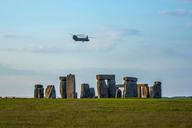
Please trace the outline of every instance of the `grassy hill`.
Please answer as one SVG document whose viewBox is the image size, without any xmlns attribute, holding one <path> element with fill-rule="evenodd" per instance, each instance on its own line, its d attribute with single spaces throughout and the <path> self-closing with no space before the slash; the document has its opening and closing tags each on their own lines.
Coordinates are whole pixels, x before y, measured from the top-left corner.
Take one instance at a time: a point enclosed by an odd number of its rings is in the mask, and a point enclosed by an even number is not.
<svg viewBox="0 0 192 128">
<path fill-rule="evenodd" d="M 143 127 L 150 128 L 148 127 L 159 128 L 173 127 L 176 128 L 188 128 L 192 127 L 192 99 L 78 99 L 74 100 L 52 99 L 0 99 L 0 128 L 26 128 L 30 127 L 43 128 L 47 128 L 82 127 L 82 128 L 86 127 L 95 128 L 95 127 L 102 128 L 124 128 Z"/>
</svg>

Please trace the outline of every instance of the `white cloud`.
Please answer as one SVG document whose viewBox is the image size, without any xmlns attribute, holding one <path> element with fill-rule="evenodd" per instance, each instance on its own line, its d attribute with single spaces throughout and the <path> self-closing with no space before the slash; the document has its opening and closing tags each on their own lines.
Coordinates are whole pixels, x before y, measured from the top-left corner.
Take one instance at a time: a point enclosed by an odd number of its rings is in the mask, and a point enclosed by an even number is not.
<svg viewBox="0 0 192 128">
<path fill-rule="evenodd" d="M 175 9 L 177 10 L 165 11 L 160 11 L 159 14 L 163 16 L 192 16 L 192 10 L 182 9 Z"/>
</svg>

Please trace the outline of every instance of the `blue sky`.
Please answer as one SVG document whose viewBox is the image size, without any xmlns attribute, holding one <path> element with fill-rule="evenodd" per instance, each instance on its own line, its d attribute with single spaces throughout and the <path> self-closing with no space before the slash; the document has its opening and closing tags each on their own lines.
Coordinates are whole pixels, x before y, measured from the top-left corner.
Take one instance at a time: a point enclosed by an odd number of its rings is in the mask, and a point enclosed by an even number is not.
<svg viewBox="0 0 192 128">
<path fill-rule="evenodd" d="M 192 72 L 192 53 L 191 49 L 192 45 L 192 0 L 160 0 L 156 1 L 152 0 L 147 0 L 143 1 L 139 0 L 97 0 L 93 1 L 89 0 L 80 0 L 76 1 L 70 0 L 59 0 L 55 1 L 49 0 L 1 0 L 0 3 L 0 88 L 0 96 L 16 96 L 29 97 L 33 96 L 34 83 L 41 83 L 45 85 L 50 84 L 54 84 L 57 89 L 57 94 L 59 97 L 59 75 L 65 75 L 69 73 L 76 73 L 77 87 L 79 93 L 80 84 L 85 82 L 89 83 L 92 87 L 96 87 L 96 81 L 95 76 L 99 73 L 112 73 L 116 74 L 116 79 L 118 83 L 122 83 L 122 79 L 125 75 L 138 77 L 138 83 L 149 83 L 151 86 L 155 80 L 160 80 L 163 84 L 163 96 L 191 95 Z M 79 34 L 83 33 L 95 37 L 88 43 L 79 43 L 72 40 L 70 33 Z"/>
</svg>

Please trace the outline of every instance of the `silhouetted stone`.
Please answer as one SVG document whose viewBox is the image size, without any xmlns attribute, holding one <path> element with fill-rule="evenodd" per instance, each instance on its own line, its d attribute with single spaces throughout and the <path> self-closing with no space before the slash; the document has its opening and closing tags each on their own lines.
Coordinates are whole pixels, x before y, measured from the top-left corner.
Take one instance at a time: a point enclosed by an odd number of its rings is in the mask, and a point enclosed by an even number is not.
<svg viewBox="0 0 192 128">
<path fill-rule="evenodd" d="M 122 92 L 117 86 L 116 91 L 116 96 L 114 97 L 118 98 L 121 98 L 122 96 Z"/>
<path fill-rule="evenodd" d="M 39 84 L 37 84 L 35 85 L 34 94 L 34 98 L 44 98 L 44 90 L 43 85 Z"/>
<path fill-rule="evenodd" d="M 81 94 L 80 98 L 89 98 L 90 97 L 90 93 L 89 84 L 81 84 Z"/>
<path fill-rule="evenodd" d="M 133 77 L 125 77 L 123 78 L 124 80 L 124 93 L 123 91 L 124 97 L 123 95 L 124 98 L 129 97 L 137 97 L 137 78 Z"/>
<path fill-rule="evenodd" d="M 148 98 L 149 96 L 149 89 L 148 84 L 139 84 L 137 85 L 138 91 L 138 98 Z"/>
<path fill-rule="evenodd" d="M 65 77 L 61 76 L 60 78 L 59 76 L 60 82 L 60 92 L 61 98 L 67 98 L 66 91 L 66 87 L 67 83 L 66 80 L 67 82 L 67 77 Z"/>
<path fill-rule="evenodd" d="M 89 88 L 90 92 L 90 98 L 94 98 L 95 96 L 95 89 L 93 88 Z"/>
<path fill-rule="evenodd" d="M 75 99 L 79 98 L 78 97 L 78 93 L 76 91 L 75 95 Z"/>
<path fill-rule="evenodd" d="M 108 88 L 105 82 L 105 80 L 98 80 L 97 83 L 98 94 L 98 98 L 108 98 Z"/>
<path fill-rule="evenodd" d="M 109 96 L 107 97 L 111 98 L 115 98 L 116 91 L 115 80 L 116 79 L 110 79 L 107 81 L 108 85 L 108 92 Z"/>
<path fill-rule="evenodd" d="M 76 93 L 75 77 L 76 76 L 72 74 L 68 74 L 70 75 L 67 75 L 67 79 L 66 88 L 67 98 L 75 98 L 76 96 L 75 92 Z"/>
<path fill-rule="evenodd" d="M 115 75 L 110 75 L 102 74 L 98 74 L 100 75 L 96 75 L 96 79 L 99 80 L 115 80 Z"/>
<path fill-rule="evenodd" d="M 48 98 L 56 98 L 56 93 L 54 85 L 48 85 L 45 91 L 45 97 Z"/>
<path fill-rule="evenodd" d="M 151 87 L 150 88 L 150 97 L 153 98 L 161 98 L 162 97 L 161 94 L 161 82 L 157 81 L 153 83 L 155 84 Z"/>
</svg>

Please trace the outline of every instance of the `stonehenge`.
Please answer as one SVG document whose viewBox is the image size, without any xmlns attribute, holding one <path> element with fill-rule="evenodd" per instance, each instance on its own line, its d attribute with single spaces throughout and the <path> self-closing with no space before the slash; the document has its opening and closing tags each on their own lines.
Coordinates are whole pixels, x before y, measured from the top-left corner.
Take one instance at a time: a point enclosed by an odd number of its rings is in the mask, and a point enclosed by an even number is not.
<svg viewBox="0 0 192 128">
<path fill-rule="evenodd" d="M 90 91 L 89 84 L 83 83 L 85 84 L 81 84 L 81 94 L 80 98 L 89 98 L 90 96 Z"/>
<path fill-rule="evenodd" d="M 151 87 L 150 88 L 150 97 L 153 98 L 161 98 L 162 97 L 161 94 L 161 82 L 159 81 L 155 81 L 153 86 Z"/>
<path fill-rule="evenodd" d="M 95 98 L 95 89 L 93 88 L 89 88 L 90 94 L 89 98 Z"/>
<path fill-rule="evenodd" d="M 44 98 L 44 90 L 43 85 L 39 84 L 37 84 L 35 85 L 34 94 L 34 98 Z"/>
<path fill-rule="evenodd" d="M 124 82 L 124 86 L 123 95 L 124 98 L 131 97 L 137 97 L 137 78 L 135 77 L 127 77 L 127 76 L 123 78 Z"/>
<path fill-rule="evenodd" d="M 149 89 L 148 84 L 139 84 L 137 85 L 138 93 L 138 98 L 149 98 Z"/>
<path fill-rule="evenodd" d="M 122 98 L 122 92 L 117 86 L 116 90 L 116 94 L 115 98 Z"/>
<path fill-rule="evenodd" d="M 115 84 L 115 75 L 110 75 L 98 74 L 100 75 L 96 75 L 97 83 L 98 98 L 115 98 L 116 89 Z"/>
<path fill-rule="evenodd" d="M 81 84 L 81 90 L 80 98 L 160 98 L 162 97 L 161 82 L 159 81 L 155 81 L 153 86 L 149 87 L 148 84 L 137 84 L 137 80 L 139 80 L 135 77 L 131 77 L 127 76 L 123 77 L 123 84 L 116 84 L 115 78 L 115 74 L 98 74 L 97 76 L 96 74 L 97 86 L 97 91 L 98 95 L 96 97 L 95 93 L 95 89 L 90 87 L 88 83 L 85 83 Z M 78 97 L 77 95 L 76 88 L 75 75 L 73 74 L 69 74 L 66 76 L 61 76 L 59 77 L 60 83 L 59 89 L 61 98 L 66 99 L 73 99 Z M 55 87 L 54 85 L 48 85 L 46 89 L 45 90 L 45 97 L 44 94 L 44 90 L 43 85 L 39 84 L 35 84 L 34 94 L 34 98 L 56 98 L 56 94 Z"/>
<path fill-rule="evenodd" d="M 71 74 L 70 74 L 66 76 L 61 76 L 59 77 L 60 81 L 60 92 L 61 98 L 75 98 L 77 97 L 76 90 L 75 75 Z"/>
<path fill-rule="evenodd" d="M 61 98 L 67 98 L 66 87 L 66 82 L 67 78 L 65 77 L 60 76 L 59 78 L 60 80 L 60 92 Z"/>
<path fill-rule="evenodd" d="M 94 88 L 90 88 L 89 85 L 90 84 L 83 83 L 85 84 L 81 84 L 81 94 L 80 98 L 94 98 L 95 96 L 95 92 Z"/>
<path fill-rule="evenodd" d="M 66 88 L 67 99 L 68 98 L 76 98 L 77 94 L 76 96 L 76 90 L 75 79 L 75 75 L 71 74 L 69 74 L 68 76 L 67 74 Z"/>
<path fill-rule="evenodd" d="M 54 98 L 52 99 L 56 98 L 56 93 L 54 85 L 48 85 L 45 91 L 45 97 L 48 98 Z"/>
</svg>

